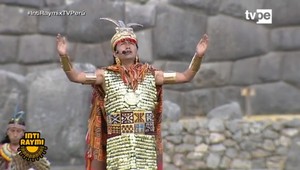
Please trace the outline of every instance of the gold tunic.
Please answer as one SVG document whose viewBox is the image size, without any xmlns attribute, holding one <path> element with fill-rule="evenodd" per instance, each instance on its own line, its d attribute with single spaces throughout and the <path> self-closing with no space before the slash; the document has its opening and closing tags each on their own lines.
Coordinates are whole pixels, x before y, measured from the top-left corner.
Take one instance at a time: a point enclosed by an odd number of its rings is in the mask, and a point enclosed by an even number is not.
<svg viewBox="0 0 300 170">
<path fill-rule="evenodd" d="M 135 91 L 134 91 L 128 86 L 124 84 L 119 74 L 112 71 L 105 70 L 105 85 L 106 90 L 104 102 L 105 110 L 107 114 L 108 135 L 107 146 L 107 170 L 124 169 L 125 170 L 134 169 L 157 169 L 156 156 L 156 148 L 154 122 L 154 117 L 153 112 L 155 108 L 157 101 L 155 81 L 155 77 L 151 73 L 147 73 L 144 78 L 144 81 L 140 83 Z"/>
</svg>

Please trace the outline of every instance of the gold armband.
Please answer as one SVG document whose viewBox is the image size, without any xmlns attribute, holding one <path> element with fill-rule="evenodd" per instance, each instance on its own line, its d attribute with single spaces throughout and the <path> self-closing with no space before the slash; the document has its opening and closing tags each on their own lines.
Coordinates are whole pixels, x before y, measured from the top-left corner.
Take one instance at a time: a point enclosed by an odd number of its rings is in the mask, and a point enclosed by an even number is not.
<svg viewBox="0 0 300 170">
<path fill-rule="evenodd" d="M 193 58 L 189 66 L 189 69 L 193 70 L 191 71 L 197 72 L 199 70 L 202 60 L 203 57 L 197 57 L 196 54 L 193 56 Z"/>
<path fill-rule="evenodd" d="M 69 57 L 66 55 L 60 57 L 61 66 L 65 72 L 67 71 L 71 71 L 72 67 L 72 63 L 70 61 Z"/>
<path fill-rule="evenodd" d="M 164 83 L 175 83 L 176 81 L 176 73 L 174 72 L 172 73 L 163 73 Z"/>
<path fill-rule="evenodd" d="M 82 84 L 92 84 L 96 82 L 96 79 L 97 77 L 95 73 L 85 73 L 85 82 Z"/>
</svg>

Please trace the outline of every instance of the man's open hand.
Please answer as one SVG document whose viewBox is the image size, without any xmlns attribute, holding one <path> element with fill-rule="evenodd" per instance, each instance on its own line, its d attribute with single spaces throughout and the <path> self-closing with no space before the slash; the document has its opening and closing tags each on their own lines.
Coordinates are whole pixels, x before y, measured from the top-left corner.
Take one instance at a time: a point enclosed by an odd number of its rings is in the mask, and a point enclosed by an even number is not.
<svg viewBox="0 0 300 170">
<path fill-rule="evenodd" d="M 58 34 L 56 39 L 57 43 L 57 50 L 60 56 L 64 56 L 67 55 L 67 43 L 66 38 L 62 36 L 59 34 Z"/>
<path fill-rule="evenodd" d="M 200 57 L 204 56 L 205 53 L 207 49 L 209 40 L 208 37 L 207 33 L 206 35 L 205 33 L 198 43 L 196 47 L 196 55 Z"/>
</svg>

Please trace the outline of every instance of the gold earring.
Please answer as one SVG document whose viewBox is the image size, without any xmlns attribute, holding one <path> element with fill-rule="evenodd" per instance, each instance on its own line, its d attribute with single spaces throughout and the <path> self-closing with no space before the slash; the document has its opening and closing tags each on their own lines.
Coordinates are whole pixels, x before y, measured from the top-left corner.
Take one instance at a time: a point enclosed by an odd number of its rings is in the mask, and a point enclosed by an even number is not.
<svg viewBox="0 0 300 170">
<path fill-rule="evenodd" d="M 121 65 L 121 62 L 119 58 L 117 57 L 115 57 L 116 64 L 119 66 Z"/>
<path fill-rule="evenodd" d="M 139 60 L 138 56 L 136 56 L 135 61 L 137 64 L 139 61 Z"/>
</svg>

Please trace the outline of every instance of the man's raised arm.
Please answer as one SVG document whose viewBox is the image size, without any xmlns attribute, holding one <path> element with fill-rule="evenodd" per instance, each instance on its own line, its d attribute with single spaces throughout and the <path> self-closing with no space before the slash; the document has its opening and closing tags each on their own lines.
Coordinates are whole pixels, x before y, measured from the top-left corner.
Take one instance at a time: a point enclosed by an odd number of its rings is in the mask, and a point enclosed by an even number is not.
<svg viewBox="0 0 300 170">
<path fill-rule="evenodd" d="M 57 50 L 60 57 L 61 66 L 63 69 L 69 80 L 76 83 L 87 84 L 100 84 L 104 81 L 103 80 L 104 71 L 99 69 L 94 73 L 90 73 L 80 72 L 74 69 L 71 62 L 69 57 L 67 53 L 67 42 L 65 37 L 62 37 L 59 33 L 57 36 Z"/>
<path fill-rule="evenodd" d="M 200 40 L 196 47 L 196 52 L 188 68 L 183 72 L 179 72 L 165 73 L 161 71 L 156 72 L 156 80 L 157 84 L 174 84 L 190 82 L 194 77 L 199 69 L 204 55 L 208 46 L 208 36 L 205 34 Z"/>
</svg>

